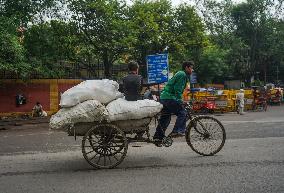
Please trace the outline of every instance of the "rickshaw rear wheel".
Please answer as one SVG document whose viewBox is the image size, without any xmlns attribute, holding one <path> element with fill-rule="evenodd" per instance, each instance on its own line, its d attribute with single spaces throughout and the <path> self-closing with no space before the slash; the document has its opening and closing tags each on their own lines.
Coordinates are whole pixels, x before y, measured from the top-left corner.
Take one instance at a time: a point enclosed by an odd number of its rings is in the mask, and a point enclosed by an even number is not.
<svg viewBox="0 0 284 193">
<path fill-rule="evenodd" d="M 100 168 L 105 169 L 113 168 L 120 164 L 124 159 L 127 153 L 128 146 L 128 142 L 125 133 L 121 129 L 114 125 L 110 124 L 101 124 L 93 127 L 84 135 L 82 142 L 82 152 L 84 157 L 89 164 L 96 168 Z"/>
</svg>

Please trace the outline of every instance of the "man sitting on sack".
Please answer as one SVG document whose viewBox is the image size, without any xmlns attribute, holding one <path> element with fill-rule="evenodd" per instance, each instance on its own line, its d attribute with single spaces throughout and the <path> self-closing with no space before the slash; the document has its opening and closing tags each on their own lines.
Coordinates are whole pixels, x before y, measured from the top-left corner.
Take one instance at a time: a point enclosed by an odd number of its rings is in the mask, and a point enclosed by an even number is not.
<svg viewBox="0 0 284 193">
<path fill-rule="evenodd" d="M 122 81 L 123 83 L 123 90 L 125 97 L 126 100 L 129 101 L 136 101 L 141 99 L 141 92 L 143 83 L 143 79 L 141 75 L 138 75 L 139 66 L 137 62 L 133 61 L 130 61 L 128 65 L 129 74 L 125 77 L 124 77 Z"/>
<path fill-rule="evenodd" d="M 141 94 L 143 82 L 143 79 L 141 75 L 138 75 L 139 66 L 137 62 L 133 61 L 130 61 L 128 65 L 129 74 L 127 76 L 123 78 L 122 83 L 123 81 L 123 90 L 125 97 L 126 100 L 129 101 L 136 101 L 142 99 Z M 142 139 L 142 137 L 144 133 L 144 131 L 137 133 L 136 137 L 134 138 L 138 139 Z"/>
</svg>

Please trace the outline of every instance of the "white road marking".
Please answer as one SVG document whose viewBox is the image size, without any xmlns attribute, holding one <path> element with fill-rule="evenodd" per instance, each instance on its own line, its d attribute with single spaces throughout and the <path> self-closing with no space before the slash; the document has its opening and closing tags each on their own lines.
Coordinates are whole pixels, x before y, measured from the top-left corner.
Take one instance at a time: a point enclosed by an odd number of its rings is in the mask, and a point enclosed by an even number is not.
<svg viewBox="0 0 284 193">
<path fill-rule="evenodd" d="M 275 122 L 280 123 L 284 123 L 284 120 L 261 120 L 247 121 L 243 120 L 245 121 L 221 121 L 221 123 L 277 123 Z"/>
</svg>

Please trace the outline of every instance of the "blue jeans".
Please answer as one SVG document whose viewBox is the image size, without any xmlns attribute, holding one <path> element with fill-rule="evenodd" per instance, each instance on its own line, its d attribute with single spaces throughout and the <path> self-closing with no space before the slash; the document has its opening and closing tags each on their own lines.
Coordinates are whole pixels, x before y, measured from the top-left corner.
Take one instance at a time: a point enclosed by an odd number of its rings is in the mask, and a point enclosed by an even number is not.
<svg viewBox="0 0 284 193">
<path fill-rule="evenodd" d="M 165 136 L 165 132 L 167 128 L 170 123 L 172 114 L 176 115 L 177 117 L 174 128 L 173 127 L 173 132 L 183 133 L 185 132 L 186 124 L 186 117 L 187 113 L 182 104 L 182 103 L 172 99 L 162 99 L 161 98 L 160 103 L 163 104 L 163 108 L 161 112 L 161 116 L 158 122 L 158 125 L 156 129 L 156 134 L 155 132 L 154 138 L 161 139 Z"/>
</svg>

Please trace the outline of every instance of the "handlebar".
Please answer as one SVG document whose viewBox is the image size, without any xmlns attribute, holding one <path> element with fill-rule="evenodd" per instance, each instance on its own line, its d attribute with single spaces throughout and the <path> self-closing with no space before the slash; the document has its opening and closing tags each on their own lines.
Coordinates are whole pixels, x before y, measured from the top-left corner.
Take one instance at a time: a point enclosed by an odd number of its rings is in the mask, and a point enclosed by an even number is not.
<svg viewBox="0 0 284 193">
<path fill-rule="evenodd" d="M 192 110 L 193 106 L 191 101 L 183 101 L 183 105 L 185 109 L 189 112 Z"/>
</svg>

